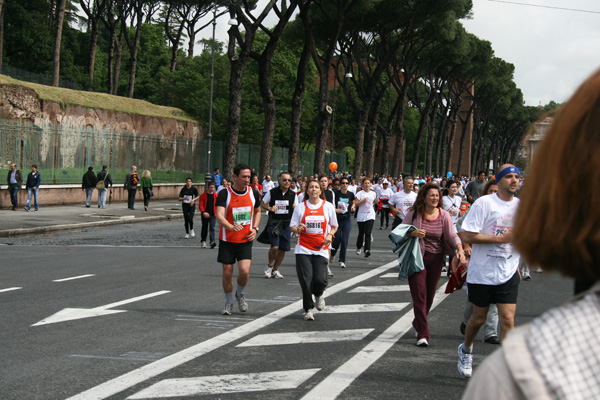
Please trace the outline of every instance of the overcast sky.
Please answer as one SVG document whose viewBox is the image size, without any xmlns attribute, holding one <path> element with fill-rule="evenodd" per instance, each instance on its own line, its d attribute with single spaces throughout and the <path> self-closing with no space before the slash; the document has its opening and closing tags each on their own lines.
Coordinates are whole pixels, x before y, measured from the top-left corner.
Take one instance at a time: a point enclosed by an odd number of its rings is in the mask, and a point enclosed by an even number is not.
<svg viewBox="0 0 600 400">
<path fill-rule="evenodd" d="M 515 65 L 514 79 L 517 85 L 522 91 L 527 105 L 545 105 L 551 100 L 561 103 L 567 100 L 582 81 L 600 66 L 600 0 L 473 0 L 472 19 L 462 21 L 466 29 L 480 38 L 490 41 L 497 57 Z M 224 16 L 217 21 L 217 40 L 227 42 L 228 16 Z M 208 28 L 202 32 L 202 36 L 211 36 L 212 30 Z M 266 21 L 267 26 L 274 26 L 276 19 Z M 264 3 L 268 0 L 259 0 L 259 11 Z M 198 47 L 196 54 L 200 52 Z"/>
</svg>

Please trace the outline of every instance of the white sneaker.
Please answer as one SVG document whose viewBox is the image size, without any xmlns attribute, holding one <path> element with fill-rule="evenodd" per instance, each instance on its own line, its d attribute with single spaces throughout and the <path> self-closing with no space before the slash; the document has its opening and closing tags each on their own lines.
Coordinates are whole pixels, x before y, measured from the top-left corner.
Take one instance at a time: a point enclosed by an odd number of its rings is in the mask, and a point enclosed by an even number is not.
<svg viewBox="0 0 600 400">
<path fill-rule="evenodd" d="M 322 296 L 316 297 L 318 296 L 315 296 L 316 308 L 319 311 L 323 311 L 325 307 L 325 302 L 323 297 Z"/>
<path fill-rule="evenodd" d="M 307 321 L 314 321 L 313 309 L 310 309 L 304 313 L 304 320 Z"/>
<path fill-rule="evenodd" d="M 329 265 L 327 268 L 328 272 L 328 276 L 329 278 L 333 278 L 334 275 L 329 267 Z"/>
<path fill-rule="evenodd" d="M 340 268 L 346 268 L 346 266 L 344 262 L 340 262 L 339 264 Z"/>
<path fill-rule="evenodd" d="M 184 237 L 185 239 L 189 239 L 190 235 L 189 237 L 189 234 L 186 233 Z"/>
<path fill-rule="evenodd" d="M 416 345 L 419 347 L 427 347 L 428 345 L 428 340 L 426 338 L 422 338 L 418 340 Z"/>
<path fill-rule="evenodd" d="M 266 278 L 271 278 L 272 276 L 273 268 L 268 266 L 267 266 L 264 271 L 264 274 Z"/>
<path fill-rule="evenodd" d="M 207 248 L 206 242 L 204 241 L 201 242 L 201 247 L 203 248 Z"/>
<path fill-rule="evenodd" d="M 284 278 L 282 274 L 277 270 L 273 270 L 271 274 L 271 278 L 279 279 L 283 279 Z"/>
<path fill-rule="evenodd" d="M 239 311 L 242 312 L 246 312 L 248 309 L 248 305 L 243 294 L 239 296 L 236 293 L 235 297 L 238 303 Z"/>
<path fill-rule="evenodd" d="M 192 238 L 195 237 L 195 233 L 193 229 L 192 229 L 190 233 L 190 235 Z"/>
<path fill-rule="evenodd" d="M 362 250 L 362 248 L 360 248 L 356 250 L 356 254 L 359 255 L 361 254 Z"/>
<path fill-rule="evenodd" d="M 330 263 L 333 263 L 335 260 L 335 255 L 331 255 L 330 259 Z"/>
<path fill-rule="evenodd" d="M 222 311 L 221 310 L 221 315 L 231 315 L 233 307 L 233 304 L 231 303 L 225 303 L 225 305 Z"/>
<path fill-rule="evenodd" d="M 458 346 L 458 354 L 459 358 L 458 363 L 458 370 L 461 376 L 468 378 L 472 376 L 472 361 L 473 355 L 471 354 L 464 353 L 463 350 L 464 343 Z"/>
</svg>

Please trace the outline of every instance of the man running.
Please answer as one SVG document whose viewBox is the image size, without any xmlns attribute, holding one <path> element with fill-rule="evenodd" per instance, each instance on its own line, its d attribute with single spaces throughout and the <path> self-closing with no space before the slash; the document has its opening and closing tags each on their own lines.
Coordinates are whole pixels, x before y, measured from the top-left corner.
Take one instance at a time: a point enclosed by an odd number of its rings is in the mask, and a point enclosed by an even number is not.
<svg viewBox="0 0 600 400">
<path fill-rule="evenodd" d="M 472 244 L 472 250 L 467 277 L 469 302 L 473 303 L 473 313 L 467 323 L 464 342 L 458 348 L 458 371 L 464 377 L 470 377 L 472 373 L 472 364 L 473 342 L 480 328 L 485 322 L 490 304 L 497 303 L 501 328 L 501 339 L 503 340 L 509 331 L 513 329 L 520 278 L 518 270 L 520 256 L 513 248 L 512 242 L 513 234 L 512 230 L 519 199 L 514 196 L 518 189 L 520 172 L 518 168 L 510 164 L 504 164 L 496 175 L 498 190 L 496 194 L 480 197 L 472 206 L 462 225 L 464 241 Z"/>
<path fill-rule="evenodd" d="M 298 202 L 296 193 L 290 189 L 292 179 L 290 174 L 286 172 L 281 172 L 278 177 L 279 185 L 264 194 L 261 205 L 263 209 L 267 210 L 269 218 L 267 225 L 267 230 L 271 247 L 268 254 L 268 264 L 264 272 L 266 278 L 272 278 L 283 279 L 283 275 L 278 270 L 285 256 L 285 252 L 290 251 L 290 238 L 291 234 L 289 226 L 294 209 Z"/>
<path fill-rule="evenodd" d="M 222 281 L 226 302 L 221 314 L 226 315 L 231 315 L 233 304 L 233 265 L 237 259 L 238 265 L 237 291 L 235 295 L 240 312 L 246 312 L 248 308 L 243 292 L 248 281 L 252 255 L 252 245 L 259 228 L 260 216 L 260 196 L 257 191 L 249 187 L 250 177 L 250 167 L 244 164 L 239 164 L 234 167 L 234 184 L 230 187 L 225 187 L 218 195 L 216 206 L 216 218 L 221 228 L 219 234 L 220 241 L 217 261 L 223 264 L 223 272 Z"/>
<path fill-rule="evenodd" d="M 395 217 L 392 224 L 392 230 L 394 230 L 397 226 L 401 224 L 409 208 L 412 207 L 417 197 L 417 193 L 413 192 L 414 184 L 414 177 L 406 175 L 403 180 L 403 190 L 394 193 L 388 203 L 390 210 L 394 213 Z"/>
<path fill-rule="evenodd" d="M 465 190 L 467 197 L 468 202 L 471 204 L 480 197 L 483 190 L 485 186 L 485 182 L 486 174 L 484 170 L 478 172 L 477 179 L 470 182 L 467 186 Z"/>
</svg>

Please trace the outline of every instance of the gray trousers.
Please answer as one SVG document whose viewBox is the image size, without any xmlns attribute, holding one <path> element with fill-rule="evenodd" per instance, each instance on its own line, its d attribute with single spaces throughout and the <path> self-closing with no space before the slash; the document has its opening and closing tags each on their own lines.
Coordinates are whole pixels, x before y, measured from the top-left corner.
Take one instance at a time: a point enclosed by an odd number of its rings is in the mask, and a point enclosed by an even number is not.
<svg viewBox="0 0 600 400">
<path fill-rule="evenodd" d="M 499 337 L 498 332 L 498 324 L 499 322 L 498 309 L 496 304 L 490 304 L 488 312 L 486 321 L 483 327 L 484 329 L 484 340 L 494 336 Z M 467 300 L 465 304 L 464 309 L 463 323 L 466 325 L 468 321 L 472 314 L 473 308 L 473 304 Z"/>
<path fill-rule="evenodd" d="M 328 260 L 324 257 L 316 255 L 308 255 L 296 254 L 296 269 L 303 296 L 303 308 L 306 311 L 315 307 L 312 295 L 318 297 L 322 295 L 328 283 L 327 276 Z"/>
</svg>

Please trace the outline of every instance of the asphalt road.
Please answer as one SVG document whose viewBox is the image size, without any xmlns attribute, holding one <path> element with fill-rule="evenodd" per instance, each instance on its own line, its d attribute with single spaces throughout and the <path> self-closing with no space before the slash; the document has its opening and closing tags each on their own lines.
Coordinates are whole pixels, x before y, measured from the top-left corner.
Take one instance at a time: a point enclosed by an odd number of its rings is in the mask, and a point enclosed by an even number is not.
<svg viewBox="0 0 600 400">
<path fill-rule="evenodd" d="M 431 338 L 429 348 L 416 348 L 407 283 L 394 278 L 398 268 L 385 230 L 374 229 L 373 255 L 368 259 L 349 251 L 346 270 L 332 264 L 334 275 L 326 292 L 327 312 L 317 313 L 315 322 L 302 321 L 301 294 L 295 273 L 294 255 L 289 252 L 282 266 L 283 280 L 265 279 L 263 273 L 268 247 L 255 243 L 251 279 L 245 291 L 250 307 L 247 313 L 238 313 L 236 304 L 232 317 L 220 316 L 224 300 L 221 285 L 221 267 L 216 261 L 217 250 L 199 248 L 199 225 L 195 240 L 185 240 L 182 221 L 113 226 L 39 236 L 0 239 L 0 360 L 0 399 L 127 398 L 328 399 L 458 399 L 468 382 L 458 376 L 456 349 L 461 340 L 459 329 L 465 292 L 440 297 L 430 315 Z M 533 280 L 521 282 L 516 324 L 523 324 L 571 297 L 572 283 L 555 275 L 533 274 Z M 498 346 L 478 342 L 475 346 L 474 368 Z M 349 243 L 354 243 L 357 231 L 355 225 Z M 445 287 L 446 277 L 442 277 L 440 287 Z"/>
</svg>

